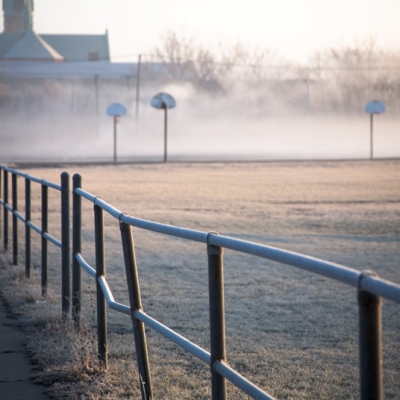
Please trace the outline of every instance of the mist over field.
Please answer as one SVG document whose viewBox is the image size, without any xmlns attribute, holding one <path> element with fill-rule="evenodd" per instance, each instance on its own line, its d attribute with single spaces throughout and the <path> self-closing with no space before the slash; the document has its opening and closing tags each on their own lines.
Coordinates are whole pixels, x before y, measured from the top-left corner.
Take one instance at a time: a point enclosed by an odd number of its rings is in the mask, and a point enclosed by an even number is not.
<svg viewBox="0 0 400 400">
<path fill-rule="evenodd" d="M 173 94 L 177 102 L 177 108 L 168 111 L 168 160 L 232 160 L 337 159 L 368 158 L 370 149 L 370 121 L 361 104 L 359 113 L 355 115 L 344 115 L 309 113 L 280 105 L 274 100 L 274 111 L 267 105 L 257 103 L 254 92 L 249 89 L 237 97 L 213 96 L 196 91 L 189 86 L 166 85 L 159 88 L 154 87 L 146 88 L 141 97 L 138 125 L 136 123 L 134 93 L 129 93 L 127 89 L 107 86 L 99 107 L 99 118 L 94 115 L 93 104 L 79 105 L 79 98 L 74 100 L 77 104 L 72 105 L 71 94 L 65 93 L 65 87 L 58 88 L 65 104 L 52 104 L 47 101 L 40 105 L 31 104 L 16 110 L 10 110 L 1 116 L 0 149 L 0 162 L 27 161 L 113 161 L 113 119 L 105 115 L 107 105 L 117 101 L 125 104 L 129 114 L 121 119 L 117 126 L 117 152 L 119 161 L 162 161 L 164 138 L 164 111 L 153 109 L 150 105 L 151 96 L 161 91 Z M 376 158 L 400 157 L 400 117 L 389 113 L 374 117 L 374 154 Z M 90 100 L 90 92 L 87 87 L 85 97 Z"/>
<path fill-rule="evenodd" d="M 398 79 L 400 51 L 380 49 L 373 40 L 353 44 L 316 54 L 307 66 L 300 66 L 280 59 L 269 51 L 252 50 L 239 44 L 232 47 L 222 47 L 215 53 L 169 31 L 151 57 L 143 62 L 139 91 L 135 73 L 117 78 L 94 77 L 78 78 L 73 76 L 55 79 L 6 77 L 0 73 L 0 162 L 25 161 L 113 161 L 113 120 L 105 114 L 107 107 L 115 101 L 126 105 L 129 114 L 121 119 L 117 129 L 117 153 L 119 161 L 161 161 L 163 157 L 164 135 L 164 112 L 150 107 L 151 97 L 160 92 L 169 93 L 177 100 L 177 107 L 168 111 L 168 160 L 210 160 L 357 159 L 370 158 L 370 119 L 364 110 L 366 103 L 376 98 L 386 104 L 386 113 L 374 116 L 374 158 L 395 158 L 400 156 L 400 102 Z"/>
</svg>

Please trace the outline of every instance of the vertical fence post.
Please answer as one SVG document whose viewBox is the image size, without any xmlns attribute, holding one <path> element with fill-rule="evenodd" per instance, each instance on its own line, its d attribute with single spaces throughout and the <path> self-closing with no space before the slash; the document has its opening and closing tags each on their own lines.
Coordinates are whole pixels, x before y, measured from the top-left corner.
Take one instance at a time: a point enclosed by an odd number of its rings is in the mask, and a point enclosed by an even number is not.
<svg viewBox="0 0 400 400">
<path fill-rule="evenodd" d="M 147 400 L 153 398 L 149 363 L 145 330 L 144 325 L 141 321 L 135 318 L 134 313 L 135 310 L 142 310 L 139 281 L 136 261 L 132 231 L 132 227 L 120 221 L 120 226 L 123 250 L 130 303 L 131 313 L 137 358 L 142 399 Z"/>
<path fill-rule="evenodd" d="M 73 260 L 72 265 L 73 270 L 72 295 L 72 311 L 73 319 L 77 327 L 80 327 L 81 305 L 81 268 L 76 258 L 76 254 L 81 252 L 81 236 L 82 228 L 81 224 L 82 220 L 81 212 L 81 196 L 75 193 L 75 189 L 81 188 L 82 184 L 82 179 L 80 174 L 74 174 L 73 179 L 73 229 L 72 252 L 72 256 Z"/>
<path fill-rule="evenodd" d="M 25 178 L 25 217 L 26 221 L 25 226 L 25 274 L 27 278 L 30 278 L 31 252 L 31 229 L 28 224 L 31 219 L 31 182 L 29 178 Z"/>
<path fill-rule="evenodd" d="M 8 172 L 5 168 L 4 171 L 4 175 L 3 173 L 4 178 L 3 185 L 4 191 L 3 189 L 4 201 L 4 205 L 3 214 L 4 218 L 3 233 L 4 231 L 3 244 L 4 250 L 8 250 L 8 211 L 6 207 L 8 203 Z"/>
<path fill-rule="evenodd" d="M 359 346 L 360 378 L 360 396 L 361 400 L 379 400 L 383 399 L 382 377 L 382 360 L 381 337 L 381 306 L 382 302 L 380 297 L 359 289 L 358 292 L 359 318 Z"/>
<path fill-rule="evenodd" d="M 2 183 L 3 169 L 2 165 L 0 165 L 0 198 L 2 198 Z M 2 219 L 1 215 L 1 211 L 0 213 L 0 239 L 2 236 L 2 225 L 1 221 Z M 3 206 L 4 208 L 4 203 Z M 4 202 L 4 199 L 3 200 Z"/>
<path fill-rule="evenodd" d="M 217 361 L 226 361 L 225 326 L 224 291 L 223 253 L 223 249 L 209 244 L 208 239 L 212 233 L 209 233 L 207 240 L 208 268 L 209 280 L 209 298 L 210 320 L 210 342 L 211 364 L 212 396 L 213 400 L 226 400 L 226 382 L 224 377 L 218 373 L 214 371 L 214 363 Z"/>
<path fill-rule="evenodd" d="M 44 235 L 48 230 L 48 187 L 42 183 L 41 188 L 41 206 L 42 210 L 41 215 L 42 220 L 41 227 L 42 234 L 41 243 L 41 278 L 42 292 L 42 296 L 47 296 L 48 272 L 48 244 L 47 240 Z"/>
<path fill-rule="evenodd" d="M 104 368 L 108 369 L 107 339 L 107 326 L 106 303 L 104 295 L 98 280 L 99 277 L 106 277 L 105 267 L 104 233 L 104 225 L 103 210 L 95 204 L 94 207 L 95 242 L 96 266 L 96 282 L 97 304 L 97 318 L 98 340 L 98 355 L 99 361 L 103 363 Z"/>
<path fill-rule="evenodd" d="M 69 317 L 70 311 L 70 220 L 69 191 L 69 175 L 66 171 L 61 174 L 61 231 L 62 253 L 62 318 L 64 321 Z"/>
<path fill-rule="evenodd" d="M 4 187 L 4 211 L 3 209 L 4 215 L 4 236 L 3 240 L 4 246 L 4 250 L 8 250 L 8 211 L 6 207 L 8 203 L 8 171 L 4 169 L 4 183 L 3 181 Z"/>
<path fill-rule="evenodd" d="M 18 265 L 18 219 L 14 212 L 18 210 L 18 200 L 17 175 L 14 173 L 12 173 L 12 207 L 13 211 L 12 218 L 13 243 L 13 263 L 14 265 Z"/>
<path fill-rule="evenodd" d="M 3 168 L 0 164 L 0 199 L 2 198 L 1 196 L 2 190 L 2 186 L 3 172 Z M 2 227 L 3 225 L 1 223 L 1 211 L 0 213 L 0 238 L 1 238 L 3 234 L 2 231 L 3 230 Z M 4 203 L 3 206 L 4 208 Z"/>
</svg>

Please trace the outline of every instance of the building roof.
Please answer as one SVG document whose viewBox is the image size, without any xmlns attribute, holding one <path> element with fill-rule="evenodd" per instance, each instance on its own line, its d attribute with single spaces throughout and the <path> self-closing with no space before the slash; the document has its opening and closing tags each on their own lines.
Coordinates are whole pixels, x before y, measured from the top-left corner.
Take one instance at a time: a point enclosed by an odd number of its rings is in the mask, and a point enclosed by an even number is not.
<svg viewBox="0 0 400 400">
<path fill-rule="evenodd" d="M 32 59 L 26 56 L 31 53 L 29 43 L 33 44 L 35 42 L 36 50 L 39 42 L 42 48 L 47 49 L 47 52 L 53 55 L 53 60 L 58 60 L 59 56 L 65 61 L 99 61 L 97 60 L 109 61 L 110 59 L 108 40 L 108 32 L 103 35 L 38 35 L 31 31 L 21 33 L 4 33 L 0 34 L 0 60 L 6 60 L 11 58 L 20 60 Z M 24 37 L 26 41 L 26 45 L 19 44 Z M 17 49 L 13 48 L 18 45 Z M 14 57 L 16 52 L 17 58 Z"/>
<path fill-rule="evenodd" d="M 48 61 L 62 61 L 65 59 L 59 53 L 41 38 L 32 31 L 27 31 L 17 42 L 11 49 L 6 52 L 3 57 L 6 60 L 15 60 Z"/>
<path fill-rule="evenodd" d="M 60 53 L 64 57 L 65 61 L 86 61 L 90 60 L 97 61 L 110 61 L 110 58 L 108 42 L 108 31 L 104 35 L 77 35 L 69 34 L 71 35 L 55 34 L 42 34 L 39 36 Z"/>
<path fill-rule="evenodd" d="M 7 52 L 11 50 L 14 45 L 23 37 L 25 33 L 3 33 L 1 34 L 0 35 L 0 59 L 2 59 Z"/>
</svg>

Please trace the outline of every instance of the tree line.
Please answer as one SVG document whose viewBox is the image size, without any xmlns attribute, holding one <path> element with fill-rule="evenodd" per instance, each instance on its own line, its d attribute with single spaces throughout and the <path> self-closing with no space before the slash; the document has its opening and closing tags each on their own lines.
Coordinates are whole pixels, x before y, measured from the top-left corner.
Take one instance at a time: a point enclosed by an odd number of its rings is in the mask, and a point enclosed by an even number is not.
<svg viewBox="0 0 400 400">
<path fill-rule="evenodd" d="M 201 44 L 196 39 L 169 31 L 162 34 L 159 45 L 142 58 L 140 89 L 141 101 L 147 101 L 146 96 L 171 84 L 189 85 L 195 96 L 188 97 L 188 101 L 196 102 L 200 99 L 217 101 L 235 112 L 255 117 L 282 113 L 333 114 L 350 115 L 363 113 L 365 104 L 375 98 L 386 103 L 387 114 L 400 115 L 400 50 L 381 48 L 374 39 L 359 40 L 337 48 L 329 48 L 314 54 L 305 66 L 283 59 L 275 51 L 245 45 L 241 43 L 230 45 L 220 43 L 214 47 Z M 101 102 L 110 101 L 113 93 L 119 93 L 120 100 L 132 106 L 136 100 L 137 64 L 129 77 L 122 77 L 119 82 L 102 80 L 96 87 L 92 79 L 67 79 L 5 78 L 0 74 L 0 112 L 5 115 L 18 111 L 35 115 L 47 111 L 61 110 L 73 114 L 80 113 L 86 116 L 95 111 L 99 113 Z"/>
<path fill-rule="evenodd" d="M 268 103 L 278 102 L 281 106 L 302 112 L 326 113 L 327 112 L 351 114 L 360 112 L 368 101 L 377 98 L 388 104 L 388 111 L 393 114 L 400 114 L 400 49 L 383 49 L 372 37 L 365 40 L 356 40 L 349 44 L 336 48 L 329 48 L 313 55 L 307 65 L 300 65 L 283 59 L 270 49 L 253 48 L 239 43 L 228 46 L 220 44 L 214 48 L 204 46 L 191 37 L 179 36 L 175 31 L 168 31 L 161 36 L 161 43 L 153 49 L 149 58 L 162 64 L 165 71 L 171 81 L 179 83 L 190 81 L 197 89 L 227 96 L 234 96 L 236 91 L 246 89 L 247 93 L 252 92 L 254 101 L 267 107 Z M 187 72 L 193 67 L 196 71 L 195 79 Z"/>
</svg>

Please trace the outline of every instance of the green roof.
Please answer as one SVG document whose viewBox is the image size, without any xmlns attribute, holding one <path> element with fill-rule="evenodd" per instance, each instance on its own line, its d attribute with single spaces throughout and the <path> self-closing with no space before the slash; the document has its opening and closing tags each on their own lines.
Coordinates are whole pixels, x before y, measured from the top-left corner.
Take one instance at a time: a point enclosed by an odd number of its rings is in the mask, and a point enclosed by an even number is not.
<svg viewBox="0 0 400 400">
<path fill-rule="evenodd" d="M 27 31 L 23 37 L 2 57 L 6 60 L 24 60 L 47 61 L 64 61 L 64 58 L 46 42 L 32 31 Z"/>
<path fill-rule="evenodd" d="M 108 39 L 108 33 L 101 35 L 78 35 L 46 34 L 35 34 L 31 31 L 26 31 L 28 32 L 15 34 L 11 33 L 4 33 L 0 34 L 0 60 L 10 59 L 4 57 L 7 55 L 18 53 L 17 59 L 24 59 L 21 47 L 27 52 L 26 55 L 30 54 L 29 46 L 17 45 L 21 40 L 28 35 L 27 42 L 32 40 L 31 34 L 39 38 L 39 42 L 54 56 L 58 54 L 55 58 L 63 57 L 65 61 L 86 61 L 91 60 L 110 61 L 110 57 Z M 16 46 L 18 46 L 16 50 L 12 50 Z M 38 40 L 32 42 L 37 44 Z M 33 57 L 25 57 L 28 59 Z"/>
<path fill-rule="evenodd" d="M 98 60 L 109 61 L 110 57 L 108 43 L 108 35 L 107 33 L 103 35 L 73 35 L 45 34 L 39 35 L 65 58 L 65 61 L 88 61 L 90 57 L 88 53 L 97 54 Z"/>
<path fill-rule="evenodd" d="M 0 34 L 0 59 L 3 58 L 6 53 L 9 52 L 24 35 L 24 33 L 4 33 Z"/>
</svg>

